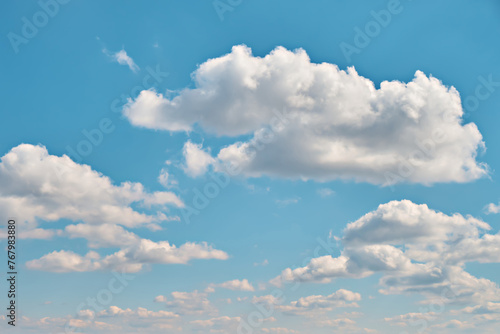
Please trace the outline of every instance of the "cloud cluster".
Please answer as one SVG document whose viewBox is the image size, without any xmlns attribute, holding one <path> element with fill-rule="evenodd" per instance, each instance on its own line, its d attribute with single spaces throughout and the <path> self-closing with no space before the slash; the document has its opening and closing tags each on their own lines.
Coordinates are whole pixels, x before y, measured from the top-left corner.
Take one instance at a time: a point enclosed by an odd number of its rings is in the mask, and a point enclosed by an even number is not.
<svg viewBox="0 0 500 334">
<path fill-rule="evenodd" d="M 352 67 L 344 71 L 329 63 L 313 64 L 304 50 L 290 51 L 280 46 L 264 57 L 255 57 L 247 46 L 234 46 L 229 54 L 205 61 L 193 74 L 195 88 L 186 88 L 171 98 L 150 90 L 142 91 L 137 98 L 124 106 L 123 113 L 133 125 L 154 129 L 173 131 L 191 131 L 196 123 L 207 132 L 238 138 L 236 142 L 220 150 L 216 157 L 211 157 L 189 144 L 184 150 L 187 161 L 196 161 L 187 171 L 195 175 L 205 170 L 208 163 L 238 165 L 245 176 L 269 175 L 278 177 L 323 180 L 348 179 L 379 184 L 391 184 L 404 181 L 427 184 L 439 182 L 465 182 L 477 179 L 487 174 L 487 167 L 476 161 L 477 150 L 483 146 L 482 137 L 474 123 L 463 124 L 463 113 L 459 93 L 452 87 L 446 87 L 437 79 L 417 71 L 412 82 L 383 81 L 378 89 L 373 82 L 361 76 Z M 253 134 L 253 139 L 241 140 L 240 136 Z"/>
<path fill-rule="evenodd" d="M 26 262 L 26 268 L 58 272 L 105 270 L 116 270 L 130 272 L 135 272 L 143 268 L 144 264 L 159 263 L 186 263 L 192 259 L 227 259 L 227 254 L 204 243 L 197 244 L 188 242 L 178 247 L 166 241 L 155 241 L 144 239 L 126 229 L 144 226 L 154 230 L 161 229 L 160 222 L 179 219 L 174 216 L 167 216 L 168 207 L 182 208 L 184 204 L 180 198 L 172 192 L 147 192 L 141 183 L 124 182 L 120 185 L 114 185 L 110 179 L 86 165 L 77 164 L 65 155 L 61 157 L 50 155 L 45 147 L 26 144 L 21 144 L 3 156 L 0 162 L 0 213 L 5 217 L 16 217 L 22 237 L 29 238 L 47 239 L 56 235 L 71 238 L 83 238 L 87 240 L 90 248 L 121 248 L 116 252 L 103 258 L 93 250 L 83 256 L 70 251 L 55 251 L 35 260 Z M 45 229 L 38 227 L 39 224 L 46 224 L 64 219 L 79 223 L 66 225 L 63 230 Z M 139 211 L 133 207 L 140 207 L 144 210 Z M 157 211 L 152 214 L 146 211 Z"/>
<path fill-rule="evenodd" d="M 276 304 L 275 309 L 285 314 L 292 315 L 300 315 L 310 317 L 318 317 L 318 315 L 331 311 L 338 308 L 349 307 L 358 307 L 357 301 L 361 301 L 361 295 L 345 289 L 341 289 L 327 296 L 319 295 L 313 295 L 301 298 L 284 305 L 279 304 L 280 300 L 277 300 L 271 295 L 253 298 L 253 303 L 267 303 Z"/>
<path fill-rule="evenodd" d="M 137 328 L 141 328 L 141 332 L 156 333 L 167 330 L 180 334 L 181 330 L 179 326 L 180 316 L 171 312 L 161 310 L 159 311 L 153 311 L 140 307 L 134 310 L 129 308 L 125 309 L 115 306 L 110 306 L 109 308 L 98 311 L 88 309 L 80 310 L 76 316 L 55 317 L 44 317 L 40 319 L 34 319 L 26 317 L 22 317 L 22 321 L 16 325 L 22 333 L 40 333 L 41 331 L 49 333 L 56 333 L 79 332 L 83 331 L 95 333 L 137 333 Z M 3 322 L 0 326 L 2 328 Z"/>
<path fill-rule="evenodd" d="M 154 302 L 162 303 L 169 309 L 178 314 L 183 315 L 217 315 L 218 311 L 216 307 L 212 304 L 208 298 L 208 295 L 214 290 L 209 288 L 209 290 L 201 292 L 197 290 L 190 292 L 183 292 L 175 291 L 171 293 L 170 297 L 160 295 L 155 298 Z"/>
<path fill-rule="evenodd" d="M 340 256 L 334 257 L 330 255 L 312 259 L 305 267 L 284 270 L 281 275 L 270 281 L 276 285 L 291 281 L 329 282 L 333 279 L 342 277 L 353 278 L 367 277 L 375 273 L 383 274 L 380 280 L 381 289 L 382 294 L 400 294 L 419 293 L 431 299 L 443 295 L 451 302 L 480 303 L 487 301 L 500 300 L 500 290 L 494 282 L 484 278 L 476 278 L 464 270 L 467 262 L 500 263 L 500 235 L 486 233 L 491 227 L 484 222 L 469 216 L 465 217 L 459 214 L 449 215 L 429 209 L 425 204 L 419 205 L 407 200 L 390 202 L 379 206 L 376 210 L 365 215 L 345 228 L 341 241 L 344 247 Z"/>
</svg>

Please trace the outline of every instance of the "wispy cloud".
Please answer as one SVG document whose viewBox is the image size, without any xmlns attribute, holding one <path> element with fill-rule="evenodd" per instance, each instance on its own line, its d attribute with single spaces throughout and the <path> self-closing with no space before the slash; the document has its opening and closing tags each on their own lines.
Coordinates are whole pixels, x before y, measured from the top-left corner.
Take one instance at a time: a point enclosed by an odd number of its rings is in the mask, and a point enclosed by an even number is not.
<svg viewBox="0 0 500 334">
<path fill-rule="evenodd" d="M 259 262 L 254 263 L 254 266 L 266 266 L 270 263 L 269 262 L 266 258 L 264 261 L 259 263 Z"/>
<path fill-rule="evenodd" d="M 333 189 L 325 188 L 320 188 L 322 189 L 318 189 L 317 192 L 321 197 L 327 197 L 335 194 L 335 191 L 331 190 Z"/>
<path fill-rule="evenodd" d="M 301 198 L 299 197 L 294 197 L 296 198 L 292 198 L 280 200 L 276 200 L 275 202 L 280 206 L 287 206 L 293 204 L 297 204 Z"/>
<path fill-rule="evenodd" d="M 105 48 L 104 47 L 103 52 L 103 53 L 121 65 L 126 65 L 135 73 L 140 69 L 139 67 L 134 61 L 127 53 L 124 49 L 121 50 L 117 52 L 111 52 Z"/>
</svg>

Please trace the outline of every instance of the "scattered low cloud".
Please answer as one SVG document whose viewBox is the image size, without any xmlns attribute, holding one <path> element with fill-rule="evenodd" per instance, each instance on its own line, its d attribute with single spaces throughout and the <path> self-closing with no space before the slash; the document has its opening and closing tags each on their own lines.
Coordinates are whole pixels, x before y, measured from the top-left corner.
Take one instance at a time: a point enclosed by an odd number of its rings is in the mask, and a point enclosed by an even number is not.
<svg viewBox="0 0 500 334">
<path fill-rule="evenodd" d="M 330 255 L 314 258 L 304 267 L 284 270 L 281 275 L 273 279 L 271 283 L 280 286 L 283 282 L 292 281 L 327 283 L 336 278 L 362 278 L 378 273 L 382 275 L 380 282 L 382 294 L 402 294 L 417 293 L 427 297 L 429 302 L 444 293 L 451 303 L 480 303 L 500 300 L 500 290 L 496 284 L 488 279 L 475 277 L 464 270 L 467 262 L 500 263 L 500 234 L 487 234 L 491 228 L 487 223 L 469 216 L 465 217 L 459 214 L 448 215 L 430 209 L 424 204 L 419 205 L 407 200 L 401 200 L 381 205 L 375 210 L 365 215 L 345 228 L 341 240 L 343 247 L 341 255 L 334 257 Z"/>
<path fill-rule="evenodd" d="M 111 179 L 94 170 L 89 166 L 76 163 L 64 154 L 62 157 L 50 155 L 45 147 L 26 144 L 21 144 L 3 156 L 0 162 L 0 213 L 5 217 L 17 217 L 20 237 L 27 238 L 48 239 L 53 237 L 82 238 L 87 240 L 89 247 L 94 249 L 116 247 L 121 248 L 116 252 L 102 258 L 95 250 L 91 251 L 84 255 L 80 255 L 68 250 L 55 251 L 25 264 L 28 269 L 59 272 L 106 270 L 120 270 L 130 272 L 135 272 L 150 264 L 186 263 L 193 259 L 214 259 L 224 260 L 229 257 L 225 252 L 215 249 L 206 243 L 186 243 L 178 247 L 166 241 L 154 241 L 142 238 L 127 229 L 146 227 L 153 230 L 161 229 L 160 223 L 178 220 L 178 216 L 167 216 L 169 207 L 180 208 L 185 207 L 183 202 L 174 192 L 147 192 L 141 183 L 125 182 L 119 185 L 114 185 Z M 79 223 L 68 224 L 61 230 L 40 228 L 40 224 L 46 225 L 64 219 Z M 139 211 L 135 208 L 140 207 L 145 210 Z"/>
<path fill-rule="evenodd" d="M 217 309 L 208 298 L 208 295 L 214 291 L 210 290 L 202 292 L 196 290 L 191 292 L 180 292 L 176 291 L 171 293 L 169 297 L 161 295 L 157 296 L 154 301 L 165 305 L 165 307 L 180 315 L 217 315 L 218 311 Z"/>
</svg>

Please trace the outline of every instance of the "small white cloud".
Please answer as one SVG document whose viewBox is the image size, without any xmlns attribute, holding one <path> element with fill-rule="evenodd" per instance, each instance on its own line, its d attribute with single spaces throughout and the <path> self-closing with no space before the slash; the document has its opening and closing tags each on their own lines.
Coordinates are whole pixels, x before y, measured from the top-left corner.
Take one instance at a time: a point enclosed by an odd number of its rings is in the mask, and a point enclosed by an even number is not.
<svg viewBox="0 0 500 334">
<path fill-rule="evenodd" d="M 254 263 L 254 266 L 266 266 L 270 263 L 269 262 L 266 258 L 263 262 L 259 263 L 258 262 Z"/>
<path fill-rule="evenodd" d="M 318 315 L 325 312 L 331 311 L 336 308 L 353 307 L 359 307 L 356 302 L 361 300 L 361 295 L 345 289 L 341 289 L 327 296 L 319 295 L 314 295 L 303 297 L 298 300 L 285 305 L 281 305 L 281 300 L 277 300 L 271 295 L 254 298 L 253 303 L 259 303 L 276 304 L 275 308 L 281 312 L 290 315 L 298 315 L 311 316 Z"/>
<path fill-rule="evenodd" d="M 255 291 L 254 287 L 251 285 L 247 279 L 240 280 L 234 279 L 236 280 L 229 281 L 219 284 L 211 285 L 214 287 L 218 287 L 231 290 L 238 291 Z"/>
<path fill-rule="evenodd" d="M 486 213 L 489 214 L 496 214 L 500 213 L 500 205 L 497 205 L 493 203 L 489 203 L 485 208 Z"/>
<path fill-rule="evenodd" d="M 159 176 L 158 177 L 158 182 L 166 188 L 171 188 L 177 186 L 178 184 L 177 180 L 176 180 L 171 176 L 166 168 L 163 168 L 160 172 Z"/>
<path fill-rule="evenodd" d="M 138 71 L 140 68 L 136 64 L 133 59 L 129 56 L 125 50 L 123 49 L 115 53 L 111 52 L 104 48 L 103 53 L 121 65 L 127 65 L 134 73 Z"/>
<path fill-rule="evenodd" d="M 335 194 L 335 191 L 331 190 L 333 189 L 325 188 L 320 188 L 322 189 L 318 189 L 317 192 L 321 197 L 327 197 Z"/>
<path fill-rule="evenodd" d="M 167 308 L 172 310 L 176 313 L 182 315 L 213 315 L 217 314 L 217 309 L 208 298 L 208 294 L 212 292 L 200 292 L 195 290 L 191 292 L 183 292 L 175 291 L 171 293 L 170 297 L 160 295 L 155 298 L 155 302 L 164 303 Z"/>
<path fill-rule="evenodd" d="M 213 164 L 216 161 L 212 157 L 209 152 L 203 150 L 202 144 L 195 144 L 189 141 L 185 143 L 183 150 L 183 154 L 185 159 L 185 163 L 184 170 L 186 174 L 192 177 L 196 177 L 205 174 L 209 166 Z"/>
<path fill-rule="evenodd" d="M 277 200 L 275 201 L 278 205 L 283 207 L 286 206 L 293 204 L 297 204 L 301 198 L 300 197 L 297 197 L 293 198 L 285 199 L 281 200 Z"/>
</svg>

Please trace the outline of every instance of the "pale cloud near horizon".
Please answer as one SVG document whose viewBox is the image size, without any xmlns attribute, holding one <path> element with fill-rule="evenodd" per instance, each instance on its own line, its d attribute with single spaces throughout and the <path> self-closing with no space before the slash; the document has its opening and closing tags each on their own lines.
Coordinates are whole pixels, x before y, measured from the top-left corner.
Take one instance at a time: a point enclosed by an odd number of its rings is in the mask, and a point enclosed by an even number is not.
<svg viewBox="0 0 500 334">
<path fill-rule="evenodd" d="M 175 291 L 170 294 L 170 296 L 158 295 L 154 300 L 155 302 L 164 304 L 170 310 L 181 315 L 209 315 L 214 316 L 218 314 L 218 310 L 212 302 L 208 298 L 209 294 L 214 292 L 213 288 L 206 291 L 201 291 L 195 290 L 191 292 L 187 292 Z"/>
</svg>

